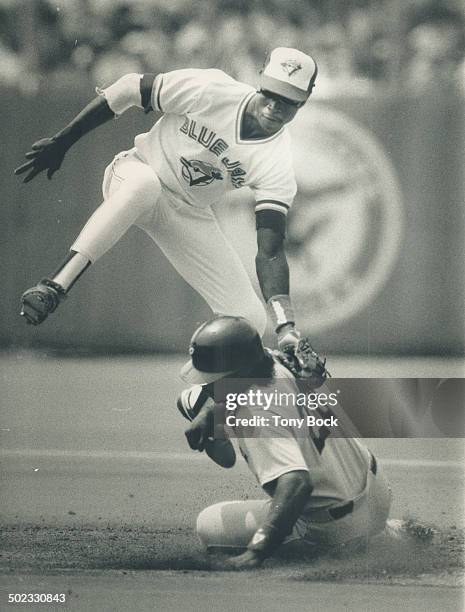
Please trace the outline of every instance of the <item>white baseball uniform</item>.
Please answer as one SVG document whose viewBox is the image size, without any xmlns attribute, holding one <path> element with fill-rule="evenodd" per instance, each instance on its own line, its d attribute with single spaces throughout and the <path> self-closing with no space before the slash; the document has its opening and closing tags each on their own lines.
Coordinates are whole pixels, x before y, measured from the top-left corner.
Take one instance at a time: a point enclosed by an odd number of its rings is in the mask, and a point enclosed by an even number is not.
<svg viewBox="0 0 465 612">
<path fill-rule="evenodd" d="M 235 417 L 249 420 L 255 416 L 267 417 L 268 425 L 253 428 L 253 437 L 241 426 L 235 427 L 239 447 L 250 469 L 262 487 L 291 471 L 307 471 L 314 489 L 303 511 L 295 525 L 291 539 L 298 538 L 312 544 L 340 544 L 361 537 L 373 535 L 384 528 L 390 507 L 390 490 L 372 453 L 355 437 L 334 437 L 329 429 L 317 427 L 299 427 L 297 419 L 304 418 L 308 415 L 338 418 L 338 431 L 350 434 L 352 429 L 340 406 L 315 410 L 300 406 L 274 403 L 265 412 L 261 406 L 241 406 L 235 409 Z M 246 502 L 224 502 L 207 508 L 199 515 L 197 527 L 201 540 L 208 546 L 220 546 L 237 547 L 246 546 L 267 515 L 270 501 L 258 500 Z M 278 389 L 280 393 L 299 394 L 294 377 L 280 364 L 275 365 L 276 376 L 268 385 L 260 387 L 263 393 Z M 287 426 L 275 425 L 273 416 L 295 420 Z"/>
<path fill-rule="evenodd" d="M 71 248 L 84 255 L 93 262 L 113 246 L 132 224 L 145 230 L 158 245 L 185 280 L 202 295 L 215 313 L 241 315 L 247 317 L 262 334 L 266 323 L 265 311 L 238 256 L 220 229 L 210 206 L 224 200 L 228 193 L 245 186 L 249 187 L 255 195 L 255 211 L 270 209 L 286 215 L 296 191 L 288 134 L 285 127 L 271 137 L 259 140 L 244 140 L 240 134 L 244 111 L 255 90 L 249 86 L 238 82 L 219 70 L 185 69 L 158 75 L 154 80 L 151 96 L 152 109 L 164 113 L 149 132 L 136 136 L 133 150 L 120 153 L 106 169 L 103 185 L 104 202 L 91 218 Z M 101 93 L 111 100 L 116 84 Z M 123 106 L 123 110 L 132 104 L 143 105 L 140 92 L 139 99 Z M 134 84 L 134 77 L 127 82 Z"/>
</svg>

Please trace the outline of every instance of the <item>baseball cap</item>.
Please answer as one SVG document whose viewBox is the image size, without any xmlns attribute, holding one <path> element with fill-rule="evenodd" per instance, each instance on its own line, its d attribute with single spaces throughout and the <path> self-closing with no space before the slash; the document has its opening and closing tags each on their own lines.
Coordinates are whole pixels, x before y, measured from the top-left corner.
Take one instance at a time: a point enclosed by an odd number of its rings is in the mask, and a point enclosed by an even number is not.
<svg viewBox="0 0 465 612">
<path fill-rule="evenodd" d="M 318 70 L 317 64 L 313 58 L 298 50 L 291 48 L 280 47 L 274 49 L 268 56 L 263 68 L 260 78 L 260 88 L 277 94 L 294 101 L 301 102 L 305 102 L 311 93 L 317 76 Z"/>
<path fill-rule="evenodd" d="M 211 383 L 240 370 L 245 366 L 249 366 L 263 359 L 265 353 L 260 337 L 256 329 L 243 317 L 223 316 L 217 316 L 200 326 L 194 334 L 191 340 L 189 351 L 191 359 L 182 367 L 180 375 L 183 380 L 192 384 L 204 384 Z"/>
</svg>

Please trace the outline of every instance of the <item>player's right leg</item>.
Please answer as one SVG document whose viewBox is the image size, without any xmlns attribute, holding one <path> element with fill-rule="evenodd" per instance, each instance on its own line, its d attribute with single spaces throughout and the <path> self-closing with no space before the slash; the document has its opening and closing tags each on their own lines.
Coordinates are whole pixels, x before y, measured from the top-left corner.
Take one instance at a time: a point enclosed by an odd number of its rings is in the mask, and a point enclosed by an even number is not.
<svg viewBox="0 0 465 612">
<path fill-rule="evenodd" d="M 147 216 L 154 215 L 155 205 L 161 192 L 161 185 L 154 171 L 130 152 L 124 152 L 116 157 L 106 169 L 103 184 L 104 201 L 91 217 L 72 246 L 69 255 L 52 277 L 44 279 L 35 286 L 24 293 L 21 299 L 21 314 L 29 323 L 37 325 L 44 321 L 57 307 L 74 284 L 87 268 L 111 248 L 126 232 L 134 224 Z"/>
<path fill-rule="evenodd" d="M 158 245 L 178 272 L 205 300 L 215 314 L 242 316 L 248 319 L 262 336 L 265 330 L 267 318 L 265 308 L 254 289 L 247 272 L 239 256 L 222 231 L 211 208 L 201 209 L 175 202 L 162 195 L 156 223 L 138 225 L 147 232 Z"/>
<path fill-rule="evenodd" d="M 208 507 L 201 511 L 197 518 L 196 525 L 196 532 L 201 542 L 206 549 L 213 552 L 229 552 L 240 549 L 245 549 L 259 527 L 263 525 L 269 512 L 272 499 L 261 499 L 263 500 L 229 501 L 217 503 Z M 283 545 L 287 548 L 301 541 L 297 532 L 294 528 L 290 535 L 285 538 Z"/>
<path fill-rule="evenodd" d="M 208 549 L 231 549 L 246 548 L 257 529 L 262 525 L 269 511 L 270 500 L 249 500 L 245 501 L 230 501 L 217 503 L 206 508 L 197 516 L 196 530 L 201 543 Z"/>
</svg>

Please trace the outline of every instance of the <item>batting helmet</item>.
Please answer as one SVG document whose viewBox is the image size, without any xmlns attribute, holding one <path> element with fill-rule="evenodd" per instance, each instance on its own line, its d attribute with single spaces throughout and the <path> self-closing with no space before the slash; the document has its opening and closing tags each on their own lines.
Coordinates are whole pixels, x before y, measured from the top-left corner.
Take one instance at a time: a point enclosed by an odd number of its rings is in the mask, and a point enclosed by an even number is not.
<svg viewBox="0 0 465 612">
<path fill-rule="evenodd" d="M 256 329 L 243 317 L 225 316 L 218 316 L 203 324 L 197 329 L 191 340 L 189 351 L 192 359 L 181 369 L 181 378 L 191 384 L 204 384 L 213 382 L 257 363 L 263 359 L 265 355 L 264 349 L 259 335 Z"/>
</svg>

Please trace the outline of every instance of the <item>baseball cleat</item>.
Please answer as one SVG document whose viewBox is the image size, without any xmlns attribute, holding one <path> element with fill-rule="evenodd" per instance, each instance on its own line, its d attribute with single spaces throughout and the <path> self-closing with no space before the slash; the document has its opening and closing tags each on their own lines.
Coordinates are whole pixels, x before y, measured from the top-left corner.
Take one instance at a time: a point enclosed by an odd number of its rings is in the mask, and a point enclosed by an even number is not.
<svg viewBox="0 0 465 612">
<path fill-rule="evenodd" d="M 434 537 L 435 533 L 435 529 L 432 527 L 419 522 L 414 519 L 403 520 L 395 519 L 388 519 L 385 526 L 384 533 L 394 540 L 412 539 L 421 542 L 430 542 Z"/>
<path fill-rule="evenodd" d="M 388 519 L 384 529 L 384 533 L 391 538 L 395 540 L 403 540 L 407 534 L 406 523 L 404 520 L 396 519 Z"/>
<path fill-rule="evenodd" d="M 20 316 L 24 317 L 28 324 L 37 325 L 41 324 L 47 317 L 51 313 L 56 310 L 57 306 L 66 296 L 65 290 L 58 284 L 49 279 L 45 278 L 40 281 L 37 285 L 25 291 L 21 297 L 21 307 Z"/>
</svg>

